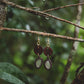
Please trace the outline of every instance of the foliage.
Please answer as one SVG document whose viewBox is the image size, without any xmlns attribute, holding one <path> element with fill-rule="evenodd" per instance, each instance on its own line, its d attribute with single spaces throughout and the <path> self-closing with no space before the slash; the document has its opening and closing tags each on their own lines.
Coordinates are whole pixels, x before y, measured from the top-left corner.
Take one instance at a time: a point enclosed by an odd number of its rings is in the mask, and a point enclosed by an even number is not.
<svg viewBox="0 0 84 84">
<path fill-rule="evenodd" d="M 18 84 L 16 83 L 21 84 L 23 84 L 28 83 L 28 79 L 27 78 L 22 71 L 17 68 L 17 67 L 9 63 L 3 62 L 1 63 L 0 64 L 0 78 L 14 84 Z"/>
</svg>

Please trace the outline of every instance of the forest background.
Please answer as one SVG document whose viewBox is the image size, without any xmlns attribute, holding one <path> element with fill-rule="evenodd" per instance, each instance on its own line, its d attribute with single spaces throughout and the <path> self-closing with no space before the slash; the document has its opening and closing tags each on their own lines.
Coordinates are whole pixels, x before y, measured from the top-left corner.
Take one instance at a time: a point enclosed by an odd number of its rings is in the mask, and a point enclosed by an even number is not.
<svg viewBox="0 0 84 84">
<path fill-rule="evenodd" d="M 69 40 L 51 37 L 49 37 L 50 41 L 50 46 L 53 50 L 53 54 L 51 57 L 52 63 L 52 67 L 49 71 L 45 69 L 43 65 L 42 66 L 40 69 L 36 69 L 35 65 L 34 64 L 35 60 L 37 57 L 34 52 L 33 50 L 34 48 L 34 44 L 36 44 L 38 35 L 29 33 L 19 32 L 2 31 L 0 34 L 0 67 L 2 71 L 7 72 L 9 76 L 7 76 L 7 77 L 11 76 L 9 74 L 15 75 L 11 73 L 9 73 L 14 67 L 15 71 L 17 72 L 19 71 L 15 69 L 16 68 L 15 65 L 16 66 L 20 69 L 22 74 L 24 73 L 26 75 L 22 75 L 19 77 L 16 75 L 15 77 L 19 79 L 25 83 L 21 83 L 23 84 L 27 84 L 26 81 L 28 80 L 29 84 L 59 84 L 64 71 L 65 67 L 67 63 L 67 60 L 69 56 L 72 49 L 73 41 Z M 75 26 L 72 25 L 64 22 L 59 21 L 49 17 L 40 17 L 42 16 L 32 14 L 20 9 L 12 7 L 13 6 L 8 5 L 7 12 L 7 16 L 6 21 L 4 25 L 4 27 L 10 28 L 14 28 L 21 29 L 37 31 L 50 33 L 62 35 L 67 36 L 74 37 L 74 32 Z M 79 3 L 79 0 L 24 0 L 13 0 L 15 1 L 9 0 L 17 4 L 26 7 L 30 8 L 37 11 L 43 11 L 52 8 L 54 8 L 66 5 Z M 80 63 L 84 62 L 84 44 L 83 42 L 79 42 L 78 45 L 76 52 L 73 56 L 72 58 L 73 58 L 72 64 L 70 70 L 65 84 L 69 84 L 74 80 L 75 76 L 75 72 L 80 65 Z M 70 21 L 74 23 L 76 23 L 78 10 L 77 6 L 73 6 L 75 7 L 69 7 L 61 9 L 48 12 L 49 13 L 53 15 Z M 41 45 L 42 47 L 46 47 L 46 41 L 47 37 L 45 36 L 38 36 L 40 37 Z M 82 4 L 82 12 L 81 16 L 80 25 L 84 27 L 84 10 L 83 12 L 84 7 Z M 80 28 L 78 37 L 84 39 L 84 30 L 81 29 Z M 5 78 L 0 77 L 4 80 L 1 80 L 1 84 L 7 84 L 7 82 L 11 82 L 6 79 L 5 81 L 4 81 Z M 41 56 L 44 59 L 42 60 L 46 60 L 46 57 L 43 53 Z M 24 79 L 25 76 L 27 79 Z M 10 66 L 9 68 L 6 66 Z M 12 63 L 14 66 L 11 65 Z M 5 77 L 7 75 L 6 73 Z M 13 83 L 16 84 L 18 83 Z M 9 69 L 10 67 L 10 71 Z M 1 72 L 0 74 L 2 74 Z M 6 71 L 7 70 L 9 71 Z"/>
</svg>

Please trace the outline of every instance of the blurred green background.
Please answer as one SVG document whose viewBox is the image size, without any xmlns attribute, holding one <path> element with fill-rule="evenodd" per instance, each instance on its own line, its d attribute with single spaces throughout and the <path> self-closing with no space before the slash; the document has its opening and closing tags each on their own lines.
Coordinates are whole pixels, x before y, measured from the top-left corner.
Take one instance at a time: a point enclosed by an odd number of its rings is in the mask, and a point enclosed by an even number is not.
<svg viewBox="0 0 84 84">
<path fill-rule="evenodd" d="M 53 50 L 53 54 L 51 57 L 52 63 L 52 69 L 48 71 L 48 70 L 45 69 L 43 65 L 42 66 L 40 69 L 36 69 L 34 65 L 35 59 L 38 57 L 34 54 L 33 50 L 34 48 L 34 44 L 36 44 L 38 35 L 27 33 L 14 32 L 2 31 L 0 34 L 0 62 L 6 62 L 11 63 L 16 66 L 28 77 L 29 83 L 30 84 L 59 84 L 60 80 L 64 70 L 64 68 L 67 62 L 68 57 L 72 47 L 72 41 L 64 40 L 66 39 L 52 38 L 50 36 L 50 45 Z M 22 29 L 39 31 L 53 33 L 53 34 L 57 34 L 69 36 L 74 36 L 74 26 L 71 25 L 66 23 L 55 20 L 51 18 L 46 18 L 38 16 L 32 14 L 19 9 L 8 6 L 8 10 L 7 19 L 4 25 L 5 27 Z M 28 7 L 32 8 L 33 7 L 37 7 L 38 8 L 33 8 L 34 10 L 40 10 L 40 11 L 65 5 L 78 3 L 79 0 L 14 0 L 13 2 L 22 6 Z M 79 43 L 77 51 L 74 57 L 73 58 L 73 62 L 70 70 L 69 75 L 67 79 L 66 84 L 70 84 L 74 78 L 75 76 L 75 72 L 77 68 L 81 62 L 84 62 L 84 43 Z M 77 6 L 75 7 L 71 7 L 65 8 L 58 10 L 50 12 L 49 13 L 56 16 L 70 21 L 75 23 L 76 21 L 77 10 Z M 47 37 L 41 36 L 40 37 L 41 44 L 43 48 L 46 47 L 46 41 Z M 83 26 L 84 26 L 84 11 L 83 11 L 81 16 L 81 20 L 80 25 Z M 79 38 L 84 38 L 84 34 L 82 29 L 80 29 Z M 43 53 L 41 56 L 44 59 L 42 60 L 46 60 L 46 57 Z M 3 80 L 0 84 L 10 84 L 8 83 L 2 83 L 4 82 Z M 9 0 L 11 1 L 13 0 Z M 18 84 L 17 82 L 16 84 Z M 27 84 L 26 82 L 25 84 Z M 83 8 L 84 10 L 84 7 Z"/>
</svg>

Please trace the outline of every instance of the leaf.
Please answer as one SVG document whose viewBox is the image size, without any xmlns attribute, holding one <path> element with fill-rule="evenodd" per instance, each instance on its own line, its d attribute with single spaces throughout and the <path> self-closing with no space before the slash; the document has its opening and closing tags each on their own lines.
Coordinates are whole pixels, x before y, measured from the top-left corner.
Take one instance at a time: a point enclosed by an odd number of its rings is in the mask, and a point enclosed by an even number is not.
<svg viewBox="0 0 84 84">
<path fill-rule="evenodd" d="M 10 83 L 17 84 L 17 83 L 20 84 L 26 84 L 14 76 L 5 72 L 0 71 L 0 79 L 2 79 Z"/>
<path fill-rule="evenodd" d="M 78 67 L 78 69 L 76 70 L 76 76 L 75 78 L 71 84 L 84 84 L 84 63 L 81 63 L 81 65 Z M 82 68 L 83 68 L 83 69 Z M 81 69 L 82 69 L 82 70 Z M 80 70 L 81 70 L 81 71 Z M 80 71 L 80 72 L 79 72 Z"/>
<path fill-rule="evenodd" d="M 27 76 L 19 69 L 15 66 L 9 63 L 5 62 L 1 62 L 0 65 L 0 71 L 2 71 L 7 74 L 7 73 L 21 80 L 25 83 L 28 84 L 29 83 L 28 80 Z"/>
</svg>

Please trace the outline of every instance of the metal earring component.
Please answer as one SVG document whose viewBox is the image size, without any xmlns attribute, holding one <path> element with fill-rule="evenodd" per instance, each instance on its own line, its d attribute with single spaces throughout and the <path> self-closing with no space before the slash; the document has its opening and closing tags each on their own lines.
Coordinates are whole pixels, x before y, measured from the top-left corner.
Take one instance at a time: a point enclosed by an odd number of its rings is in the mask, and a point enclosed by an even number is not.
<svg viewBox="0 0 84 84">
<path fill-rule="evenodd" d="M 50 49 L 50 45 L 49 38 L 48 38 L 47 42 L 47 46 L 48 47 L 44 48 L 44 53 L 47 57 L 47 60 L 45 60 L 44 65 L 44 67 L 48 70 L 50 70 L 52 66 L 52 63 L 49 57 L 50 56 L 51 56 L 53 52 L 51 48 Z"/>
<path fill-rule="evenodd" d="M 43 50 L 43 49 L 40 45 L 40 40 L 38 36 L 37 46 L 36 44 L 34 48 L 34 52 L 38 57 L 35 61 L 35 65 L 37 69 L 38 67 L 38 70 L 41 66 L 43 62 L 43 59 L 39 56 L 42 54 Z"/>
</svg>

